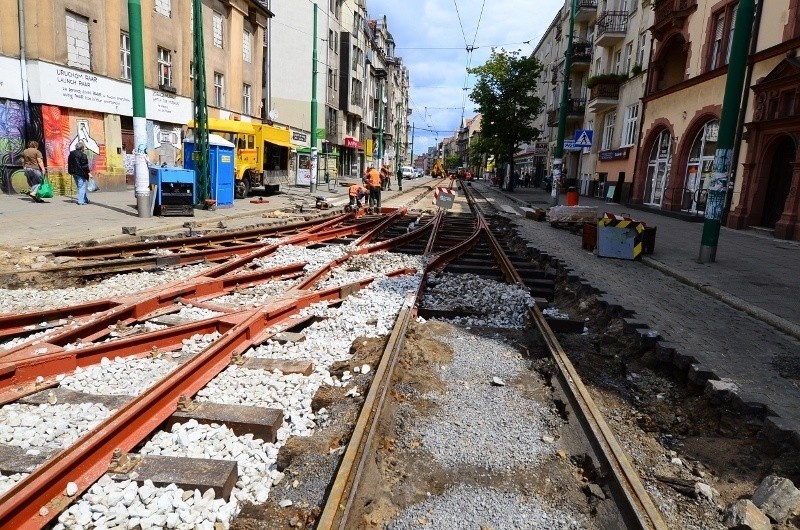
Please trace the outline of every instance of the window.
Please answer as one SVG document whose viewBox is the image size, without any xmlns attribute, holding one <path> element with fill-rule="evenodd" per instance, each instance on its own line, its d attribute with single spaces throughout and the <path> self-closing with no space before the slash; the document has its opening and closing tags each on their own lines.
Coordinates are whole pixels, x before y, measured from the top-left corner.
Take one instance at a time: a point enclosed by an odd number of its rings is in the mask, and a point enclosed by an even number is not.
<svg viewBox="0 0 800 530">
<path fill-rule="evenodd" d="M 334 71 L 331 67 L 328 70 L 328 87 L 333 88 L 335 80 Z"/>
<path fill-rule="evenodd" d="M 725 16 L 724 13 L 719 13 L 715 18 L 714 24 L 710 63 L 710 68 L 713 69 L 721 65 L 720 57 L 720 53 L 724 31 Z"/>
<path fill-rule="evenodd" d="M 626 72 L 630 72 L 632 66 L 631 61 L 632 61 L 633 47 L 633 41 L 626 43 L 625 49 L 624 70 Z"/>
<path fill-rule="evenodd" d="M 646 35 L 646 33 L 641 33 L 639 36 L 637 56 L 637 63 L 640 67 L 644 68 L 645 62 Z"/>
<path fill-rule="evenodd" d="M 639 109 L 639 103 L 626 107 L 625 119 L 623 128 L 622 147 L 633 146 L 636 142 L 637 128 Z"/>
<path fill-rule="evenodd" d="M 728 64 L 730 57 L 731 49 L 736 21 L 737 10 L 733 9 L 731 16 L 730 29 L 729 27 L 728 38 L 727 49 L 725 57 L 725 64 Z"/>
<path fill-rule="evenodd" d="M 608 150 L 612 148 L 613 143 L 613 139 L 616 117 L 616 112 L 614 111 L 606 115 L 604 123 L 604 127 L 603 134 L 601 150 Z"/>
<path fill-rule="evenodd" d="M 214 99 L 216 107 L 224 107 L 224 75 L 215 71 L 214 76 Z"/>
<path fill-rule="evenodd" d="M 155 0 L 154 7 L 154 11 L 158 13 L 167 17 L 171 17 L 171 0 Z"/>
<path fill-rule="evenodd" d="M 172 70 L 171 51 L 164 48 L 158 47 L 158 64 L 159 86 L 172 87 Z"/>
<path fill-rule="evenodd" d="M 619 74 L 621 73 L 621 63 L 622 51 L 618 49 L 614 56 L 614 73 Z"/>
<path fill-rule="evenodd" d="M 695 138 L 687 162 L 687 168 L 681 200 L 681 210 L 693 213 L 698 213 L 705 210 L 706 200 L 712 173 L 712 168 L 717 146 L 719 127 L 719 121 L 711 120 L 704 125 Z"/>
<path fill-rule="evenodd" d="M 331 28 L 331 30 L 329 30 L 328 41 L 328 46 L 330 50 L 334 50 L 334 32 Z"/>
<path fill-rule="evenodd" d="M 91 70 L 91 50 L 90 37 L 88 23 L 88 18 L 82 16 L 71 12 L 66 12 L 66 25 L 67 47 L 68 56 L 67 63 L 70 66 L 88 70 Z"/>
<path fill-rule="evenodd" d="M 121 32 L 120 37 L 120 77 L 127 80 L 131 80 L 131 67 L 130 44 L 130 38 L 129 33 Z"/>
<path fill-rule="evenodd" d="M 251 101 L 251 85 L 247 84 L 243 84 L 242 101 L 242 113 L 248 115 L 252 114 Z"/>
<path fill-rule="evenodd" d="M 224 37 L 223 26 L 224 20 L 223 15 L 215 11 L 213 14 L 212 28 L 213 38 L 213 44 L 215 47 L 222 48 L 224 47 Z"/>
<path fill-rule="evenodd" d="M 248 31 L 245 30 L 243 33 L 243 60 L 248 63 L 252 63 L 252 34 Z"/>
<path fill-rule="evenodd" d="M 655 140 L 651 152 L 645 182 L 645 189 L 643 197 L 644 204 L 657 206 L 661 206 L 663 199 L 666 182 L 671 169 L 672 153 L 672 139 L 669 131 L 664 129 Z"/>
</svg>

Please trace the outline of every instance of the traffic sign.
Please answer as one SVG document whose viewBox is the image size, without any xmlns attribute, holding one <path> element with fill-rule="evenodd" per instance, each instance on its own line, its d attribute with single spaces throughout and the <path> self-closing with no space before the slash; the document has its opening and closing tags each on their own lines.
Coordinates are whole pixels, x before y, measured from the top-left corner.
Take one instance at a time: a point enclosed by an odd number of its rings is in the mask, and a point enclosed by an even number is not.
<svg viewBox="0 0 800 530">
<path fill-rule="evenodd" d="M 563 145 L 564 152 L 565 151 L 580 151 L 582 148 L 575 145 L 575 140 L 573 139 L 565 139 Z"/>
<path fill-rule="evenodd" d="M 574 147 L 579 148 L 589 148 L 592 146 L 593 132 L 592 130 L 576 130 L 575 134 Z"/>
</svg>

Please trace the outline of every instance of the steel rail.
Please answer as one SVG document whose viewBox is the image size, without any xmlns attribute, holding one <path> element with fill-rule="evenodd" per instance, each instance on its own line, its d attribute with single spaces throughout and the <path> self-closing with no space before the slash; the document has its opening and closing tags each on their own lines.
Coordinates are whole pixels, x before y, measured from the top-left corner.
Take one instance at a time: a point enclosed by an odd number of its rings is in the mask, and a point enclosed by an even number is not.
<svg viewBox="0 0 800 530">
<path fill-rule="evenodd" d="M 0 498 L 0 528 L 42 528 L 73 500 L 65 494 L 68 481 L 77 484 L 79 493 L 84 491 L 106 471 L 114 450 L 130 451 L 140 443 L 177 409 L 178 398 L 182 395 L 192 396 L 229 365 L 232 359 L 243 353 L 260 339 L 269 335 L 269 330 L 283 323 L 311 304 L 342 299 L 375 281 L 373 277 L 358 282 L 314 292 L 297 292 L 288 294 L 269 306 L 235 313 L 189 325 L 210 326 L 223 335 L 206 349 L 172 371 L 142 394 L 126 404 L 98 426 L 83 436 L 73 445 L 55 455 Z"/>
<path fill-rule="evenodd" d="M 157 249 L 182 248 L 191 247 L 195 248 L 215 244 L 231 242 L 238 245 L 240 241 L 257 238 L 259 239 L 273 235 L 306 229 L 320 223 L 320 218 L 282 225 L 257 228 L 189 238 L 179 238 L 154 241 L 92 246 L 88 247 L 64 248 L 55 250 L 51 253 L 56 256 L 65 256 L 76 257 L 80 259 L 95 259 L 104 257 L 113 258 L 123 258 L 127 255 Z"/>
<path fill-rule="evenodd" d="M 528 307 L 530 317 L 543 337 L 550 353 L 559 369 L 558 375 L 576 409 L 580 414 L 582 421 L 592 434 L 594 445 L 605 460 L 606 465 L 613 474 L 629 510 L 634 516 L 634 520 L 629 522 L 644 530 L 668 530 L 666 522 L 642 483 L 626 453 L 617 440 L 581 379 L 577 371 L 538 307 Z M 481 214 L 477 213 L 481 219 L 481 223 L 487 228 L 486 233 L 493 254 L 500 264 L 506 281 L 526 289 L 524 281 L 505 253 Z M 475 202 L 471 194 L 464 192 L 470 201 Z"/>
</svg>

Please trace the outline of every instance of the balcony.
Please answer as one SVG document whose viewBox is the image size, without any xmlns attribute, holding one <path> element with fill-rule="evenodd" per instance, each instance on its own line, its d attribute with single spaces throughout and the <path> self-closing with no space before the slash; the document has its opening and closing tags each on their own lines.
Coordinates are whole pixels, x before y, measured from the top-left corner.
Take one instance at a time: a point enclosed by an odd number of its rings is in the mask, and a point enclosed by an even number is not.
<svg viewBox="0 0 800 530">
<path fill-rule="evenodd" d="M 613 107 L 616 107 L 619 99 L 620 86 L 622 81 L 618 79 L 614 80 L 609 79 L 594 83 L 590 88 L 588 107 L 590 113 L 595 113 L 600 112 Z"/>
<path fill-rule="evenodd" d="M 654 23 L 652 27 L 652 31 L 655 39 L 661 40 L 674 29 L 679 29 L 683 27 L 689 15 L 697 9 L 697 0 L 661 0 L 655 4 Z"/>
<path fill-rule="evenodd" d="M 586 104 L 586 100 L 583 98 L 574 98 L 567 100 L 566 111 L 567 109 L 567 121 L 582 120 L 585 114 Z M 560 107 L 547 111 L 547 125 L 553 127 L 558 126 Z"/>
<path fill-rule="evenodd" d="M 612 47 L 626 38 L 628 18 L 628 13 L 624 11 L 605 11 L 598 19 L 596 26 L 597 30 L 596 45 L 606 47 Z"/>
<path fill-rule="evenodd" d="M 598 0 L 577 0 L 577 3 L 575 15 L 575 22 L 580 23 L 589 22 L 593 21 L 597 14 Z"/>
<path fill-rule="evenodd" d="M 592 44 L 585 42 L 581 42 L 573 44 L 572 67 L 572 71 L 585 71 L 590 68 L 592 56 Z"/>
</svg>

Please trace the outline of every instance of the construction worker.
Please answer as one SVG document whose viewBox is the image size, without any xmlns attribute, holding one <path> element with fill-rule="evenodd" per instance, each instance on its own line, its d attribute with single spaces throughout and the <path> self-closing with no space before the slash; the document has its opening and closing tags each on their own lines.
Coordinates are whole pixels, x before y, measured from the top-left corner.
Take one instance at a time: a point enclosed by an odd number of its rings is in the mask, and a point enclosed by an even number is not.
<svg viewBox="0 0 800 530">
<path fill-rule="evenodd" d="M 381 187 L 382 185 L 380 172 L 372 165 L 369 168 L 365 177 L 365 181 L 369 194 L 369 203 L 370 209 L 377 208 L 377 212 L 380 213 L 381 207 Z"/>
<path fill-rule="evenodd" d="M 362 186 L 358 184 L 353 184 L 349 187 L 348 192 L 350 201 L 348 206 L 352 209 L 360 209 L 362 206 L 362 200 L 366 193 L 366 189 Z"/>
</svg>

